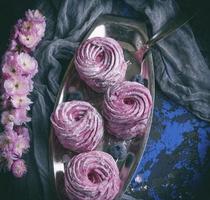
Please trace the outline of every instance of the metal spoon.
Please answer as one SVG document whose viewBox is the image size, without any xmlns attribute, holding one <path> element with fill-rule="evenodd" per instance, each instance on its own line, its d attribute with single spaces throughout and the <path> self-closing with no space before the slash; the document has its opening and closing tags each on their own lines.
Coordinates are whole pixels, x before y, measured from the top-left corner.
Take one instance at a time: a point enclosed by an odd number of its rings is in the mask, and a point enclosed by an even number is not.
<svg viewBox="0 0 210 200">
<path fill-rule="evenodd" d="M 198 11 L 190 15 L 180 14 L 175 18 L 172 22 L 170 21 L 167 23 L 156 33 L 146 42 L 139 48 L 135 54 L 135 56 L 138 62 L 142 63 L 145 57 L 148 52 L 155 44 L 168 36 L 176 30 L 180 28 L 191 20 L 198 12 Z"/>
</svg>

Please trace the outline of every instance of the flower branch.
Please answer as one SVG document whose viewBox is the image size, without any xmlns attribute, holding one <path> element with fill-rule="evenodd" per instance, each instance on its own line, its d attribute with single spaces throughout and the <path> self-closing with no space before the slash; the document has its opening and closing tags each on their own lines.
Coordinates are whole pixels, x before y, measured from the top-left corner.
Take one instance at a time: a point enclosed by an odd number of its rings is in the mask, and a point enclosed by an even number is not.
<svg viewBox="0 0 210 200">
<path fill-rule="evenodd" d="M 35 58 L 31 55 L 42 38 L 44 36 L 46 25 L 45 17 L 37 10 L 28 10 L 23 19 L 19 19 L 13 30 L 9 47 L 3 58 L 1 74 L 2 78 L 1 85 L 1 124 L 3 128 L 0 138 L 0 163 L 2 168 L 12 172 L 15 177 L 22 177 L 27 171 L 25 162 L 22 158 L 22 155 L 27 152 L 30 146 L 30 141 L 28 128 L 25 125 L 32 120 L 28 115 L 32 102 L 29 97 L 30 94 L 33 90 L 33 81 L 32 79 L 38 71 L 38 64 Z"/>
</svg>

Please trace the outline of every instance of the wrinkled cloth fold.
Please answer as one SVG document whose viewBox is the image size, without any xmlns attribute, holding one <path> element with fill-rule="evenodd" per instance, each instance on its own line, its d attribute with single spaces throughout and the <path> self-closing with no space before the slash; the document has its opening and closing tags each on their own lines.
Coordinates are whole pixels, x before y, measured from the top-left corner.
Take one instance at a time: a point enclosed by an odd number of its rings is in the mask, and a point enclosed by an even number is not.
<svg viewBox="0 0 210 200">
<path fill-rule="evenodd" d="M 35 199 L 46 200 L 55 198 L 52 180 L 51 163 L 48 162 L 49 157 L 48 144 L 50 129 L 50 114 L 52 113 L 59 86 L 69 62 L 79 44 L 93 23 L 100 15 L 112 13 L 131 17 L 132 16 L 138 17 L 142 14 L 148 18 L 152 29 L 152 33 L 154 33 L 169 20 L 174 17 L 177 11 L 178 7 L 174 0 L 127 0 L 123 1 L 115 0 L 82 0 L 78 1 L 74 0 L 45 0 L 38 2 L 37 7 L 46 16 L 47 22 L 47 31 L 45 37 L 35 52 L 35 56 L 39 63 L 39 70 L 38 74 L 35 78 L 35 82 L 33 96 L 34 103 L 32 109 L 32 127 L 31 136 L 32 140 L 31 155 L 33 154 L 33 159 L 28 159 L 28 161 L 33 163 L 33 168 L 35 165 L 37 170 L 29 171 L 27 175 L 28 185 L 28 194 L 34 194 L 34 190 L 39 191 L 39 195 L 30 195 L 30 200 Z M 190 110 L 196 115 L 210 121 L 210 78 L 210 71 L 201 54 L 190 27 L 186 25 L 163 41 L 160 42 L 153 51 L 156 80 L 163 92 Z M 127 195 L 124 199 L 129 199 Z M 29 181 L 33 180 L 33 184 Z"/>
</svg>

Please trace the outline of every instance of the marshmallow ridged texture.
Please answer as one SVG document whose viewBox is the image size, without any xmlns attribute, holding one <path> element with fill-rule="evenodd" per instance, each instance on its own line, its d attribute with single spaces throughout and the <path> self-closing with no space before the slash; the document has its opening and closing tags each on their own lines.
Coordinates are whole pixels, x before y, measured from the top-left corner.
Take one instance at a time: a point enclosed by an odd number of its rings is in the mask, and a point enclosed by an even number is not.
<svg viewBox="0 0 210 200">
<path fill-rule="evenodd" d="M 75 60 L 74 59 L 75 66 L 80 77 L 88 85 L 94 90 L 101 93 L 106 92 L 107 88 L 113 85 L 118 82 L 120 82 L 124 80 L 127 68 L 127 64 L 125 61 L 122 47 L 121 47 L 117 41 L 111 38 L 107 37 L 94 37 L 83 42 L 79 47 L 76 53 Z"/>
<path fill-rule="evenodd" d="M 99 151 L 93 151 L 86 153 L 82 153 L 72 158 L 67 165 L 65 172 L 65 188 L 68 198 L 72 200 L 113 200 L 119 192 L 121 182 L 119 176 L 119 171 L 117 165 L 112 156 L 107 153 Z"/>
<path fill-rule="evenodd" d="M 95 149 L 102 139 L 103 135 L 103 121 L 101 116 L 93 106 L 87 102 L 81 101 L 70 101 L 59 104 L 55 111 L 51 116 L 51 121 L 53 125 L 55 134 L 62 145 L 66 148 L 76 152 L 81 152 L 90 151 Z"/>
<path fill-rule="evenodd" d="M 150 92 L 146 87 L 141 84 L 135 82 L 125 81 L 112 87 L 108 89 L 105 95 L 103 105 L 103 114 L 106 120 L 106 127 L 108 132 L 121 139 L 130 139 L 135 137 L 138 135 L 142 135 L 144 134 L 148 119 L 151 111 L 152 105 L 152 98 Z"/>
</svg>

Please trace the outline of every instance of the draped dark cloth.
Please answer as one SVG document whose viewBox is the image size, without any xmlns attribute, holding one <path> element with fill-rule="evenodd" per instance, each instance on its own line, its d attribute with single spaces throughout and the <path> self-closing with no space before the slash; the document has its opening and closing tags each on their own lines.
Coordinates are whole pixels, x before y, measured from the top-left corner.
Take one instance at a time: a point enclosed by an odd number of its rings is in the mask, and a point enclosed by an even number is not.
<svg viewBox="0 0 210 200">
<path fill-rule="evenodd" d="M 158 31 L 165 23 L 176 16 L 179 9 L 176 0 L 82 0 L 39 0 L 34 7 L 39 8 L 46 17 L 47 21 L 47 29 L 45 37 L 36 50 L 34 54 L 39 63 L 39 71 L 34 80 L 34 90 L 32 96 L 34 103 L 32 107 L 32 122 L 29 124 L 31 137 L 31 147 L 30 151 L 25 157 L 28 164 L 28 174 L 20 180 L 16 180 L 8 175 L 11 185 L 15 185 L 8 189 L 8 199 L 51 200 L 56 198 L 51 178 L 52 174 L 49 159 L 49 149 L 48 144 L 50 123 L 49 119 L 52 111 L 60 84 L 69 62 L 73 55 L 75 50 L 95 20 L 102 14 L 112 14 L 137 18 L 147 20 L 149 30 L 151 35 Z M 208 60 L 208 55 L 206 53 L 204 58 L 189 25 L 185 25 L 170 36 L 157 44 L 153 50 L 153 54 L 155 69 L 156 82 L 164 93 L 180 104 L 184 106 L 197 116 L 210 122 L 210 72 Z M 123 198 L 128 199 L 128 197 Z"/>
</svg>

